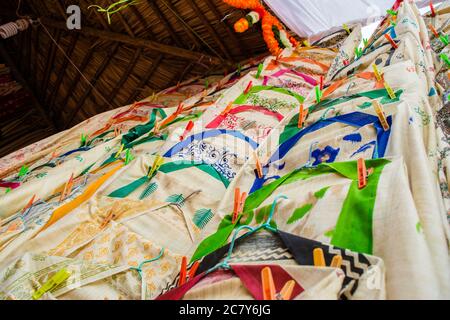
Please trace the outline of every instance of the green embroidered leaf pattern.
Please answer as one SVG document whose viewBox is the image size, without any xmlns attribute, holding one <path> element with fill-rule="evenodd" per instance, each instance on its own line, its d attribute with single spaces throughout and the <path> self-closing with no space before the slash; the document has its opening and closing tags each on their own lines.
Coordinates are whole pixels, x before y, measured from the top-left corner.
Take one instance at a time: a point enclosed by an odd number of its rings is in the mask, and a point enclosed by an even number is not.
<svg viewBox="0 0 450 320">
<path fill-rule="evenodd" d="M 74 158 L 76 159 L 80 162 L 83 162 L 85 160 L 80 156 L 79 155 Z"/>
<path fill-rule="evenodd" d="M 360 109 L 366 109 L 372 107 L 372 103 L 370 102 L 365 102 L 357 107 Z"/>
<path fill-rule="evenodd" d="M 307 204 L 302 207 L 295 210 L 290 218 L 288 219 L 287 224 L 292 224 L 303 218 L 313 207 L 313 205 L 311 204 Z"/>
<path fill-rule="evenodd" d="M 330 187 L 326 187 L 320 190 L 315 193 L 314 192 L 314 196 L 318 199 L 322 199 L 325 195 L 327 191 Z"/>
<path fill-rule="evenodd" d="M 38 179 L 40 179 L 48 175 L 47 174 L 46 172 L 43 172 L 36 175 L 37 180 Z"/>
<path fill-rule="evenodd" d="M 170 203 L 175 204 L 181 207 L 184 205 L 185 201 L 185 199 L 182 194 L 176 194 L 168 197 L 165 201 Z"/>
<path fill-rule="evenodd" d="M 211 220 L 214 215 L 214 214 L 211 209 L 200 209 L 195 212 L 193 219 L 194 224 L 200 229 L 204 229 L 206 226 Z"/>
<path fill-rule="evenodd" d="M 422 233 L 422 226 L 420 222 L 419 221 L 416 225 L 416 230 L 418 233 Z"/>
<path fill-rule="evenodd" d="M 150 183 L 144 190 L 139 197 L 139 200 L 142 200 L 148 197 L 156 191 L 158 187 L 157 183 L 153 182 L 155 183 Z"/>
<path fill-rule="evenodd" d="M 257 224 L 260 224 L 267 219 L 270 213 L 270 212 L 272 205 L 268 205 L 268 206 L 263 207 L 257 212 L 255 216 L 255 220 Z"/>
</svg>

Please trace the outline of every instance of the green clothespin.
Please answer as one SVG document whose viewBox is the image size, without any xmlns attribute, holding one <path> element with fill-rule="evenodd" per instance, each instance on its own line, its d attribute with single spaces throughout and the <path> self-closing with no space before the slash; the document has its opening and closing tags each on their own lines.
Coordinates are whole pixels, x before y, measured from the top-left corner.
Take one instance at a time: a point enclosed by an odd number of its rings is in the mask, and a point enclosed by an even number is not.
<svg viewBox="0 0 450 320">
<path fill-rule="evenodd" d="M 444 45 L 447 46 L 449 43 L 449 36 L 447 35 L 440 35 L 439 38 Z"/>
<path fill-rule="evenodd" d="M 387 13 L 392 16 L 394 17 L 398 15 L 398 12 L 391 9 L 387 10 Z"/>
<path fill-rule="evenodd" d="M 257 73 L 256 74 L 255 78 L 258 79 L 260 78 L 258 77 L 260 77 L 264 67 L 265 66 L 261 63 L 262 64 L 259 64 Z"/>
<path fill-rule="evenodd" d="M 450 61 L 449 57 L 445 54 L 444 53 L 440 55 L 440 57 L 447 65 L 448 66 L 450 67 Z"/>
<path fill-rule="evenodd" d="M 360 58 L 362 55 L 362 49 L 358 47 L 356 48 L 355 49 L 355 54 L 357 58 Z"/>
<path fill-rule="evenodd" d="M 60 284 L 62 283 L 70 277 L 71 273 L 65 268 L 63 268 L 54 275 L 40 288 L 33 293 L 32 298 L 33 300 L 37 300 L 41 298 L 46 292 L 49 292 Z"/>
<path fill-rule="evenodd" d="M 316 86 L 315 89 L 316 98 L 316 102 L 319 103 L 321 102 L 322 95 L 322 91 L 320 90 L 320 86 Z"/>
<path fill-rule="evenodd" d="M 28 173 L 29 169 L 26 165 L 23 165 L 20 170 L 18 176 L 18 177 L 22 177 L 26 175 Z"/>
<path fill-rule="evenodd" d="M 132 161 L 134 160 L 134 156 L 131 154 L 131 150 L 129 149 L 126 150 L 125 159 L 125 165 L 127 165 Z"/>
<path fill-rule="evenodd" d="M 5 194 L 9 194 L 7 193 L 11 192 L 12 189 L 9 187 L 8 187 L 5 192 Z"/>
<path fill-rule="evenodd" d="M 81 134 L 81 145 L 82 147 L 86 145 L 87 143 L 87 138 L 88 138 L 87 134 Z"/>
<path fill-rule="evenodd" d="M 240 62 L 237 66 L 237 73 L 239 77 L 241 74 L 242 68 Z"/>
<path fill-rule="evenodd" d="M 207 78 L 205 81 L 205 89 L 208 89 L 209 87 L 209 82 Z"/>
<path fill-rule="evenodd" d="M 368 39 L 364 38 L 363 39 L 363 43 L 364 47 L 367 47 L 368 45 Z"/>
</svg>

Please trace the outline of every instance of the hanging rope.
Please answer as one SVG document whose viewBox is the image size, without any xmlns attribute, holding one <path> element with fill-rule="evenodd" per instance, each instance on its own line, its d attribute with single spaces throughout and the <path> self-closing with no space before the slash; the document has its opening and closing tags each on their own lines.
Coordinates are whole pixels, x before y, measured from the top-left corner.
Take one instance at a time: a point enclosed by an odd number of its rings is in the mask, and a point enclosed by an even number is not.
<svg viewBox="0 0 450 320">
<path fill-rule="evenodd" d="M 88 6 L 88 10 L 92 7 L 96 7 L 98 12 L 105 12 L 107 16 L 108 22 L 110 25 L 111 23 L 111 17 L 113 14 L 118 12 L 132 5 L 135 5 L 139 2 L 135 0 L 121 0 L 112 4 L 106 8 L 103 8 L 98 5 L 92 5 Z M 117 8 L 115 7 L 120 6 Z"/>
</svg>

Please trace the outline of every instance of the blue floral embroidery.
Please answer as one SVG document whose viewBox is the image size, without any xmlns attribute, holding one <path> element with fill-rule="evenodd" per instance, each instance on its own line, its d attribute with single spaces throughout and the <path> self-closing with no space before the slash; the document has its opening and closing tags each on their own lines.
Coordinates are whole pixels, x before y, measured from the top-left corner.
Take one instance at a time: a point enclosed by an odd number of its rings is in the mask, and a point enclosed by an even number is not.
<svg viewBox="0 0 450 320">
<path fill-rule="evenodd" d="M 330 146 L 326 146 L 323 150 L 318 149 L 314 150 L 311 154 L 312 157 L 315 158 L 315 163 L 314 161 L 313 166 L 317 166 L 323 162 L 325 157 L 328 157 L 325 162 L 330 163 L 335 162 L 336 158 L 340 151 L 340 148 L 335 149 Z"/>
<path fill-rule="evenodd" d="M 224 148 L 220 150 L 213 146 L 203 141 L 193 141 L 189 146 L 185 148 L 174 156 L 175 160 L 186 160 L 196 162 L 200 162 L 208 164 L 212 166 L 220 173 L 229 180 L 231 180 L 236 176 L 236 172 L 233 169 L 230 164 L 233 160 L 238 158 L 237 154 L 232 153 L 228 150 Z"/>
</svg>

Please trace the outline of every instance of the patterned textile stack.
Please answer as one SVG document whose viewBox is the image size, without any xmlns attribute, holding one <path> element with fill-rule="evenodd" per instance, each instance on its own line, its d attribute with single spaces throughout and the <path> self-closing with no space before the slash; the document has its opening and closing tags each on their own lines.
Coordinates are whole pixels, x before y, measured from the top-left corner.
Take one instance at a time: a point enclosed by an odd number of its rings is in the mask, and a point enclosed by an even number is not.
<svg viewBox="0 0 450 320">
<path fill-rule="evenodd" d="M 445 41 L 450 3 L 445 3 L 433 17 L 422 17 L 414 3 L 407 0 L 395 6 L 361 52 L 357 49 L 362 40 L 360 26 L 344 39 L 341 32 L 317 42 L 313 47 L 301 47 L 255 62 L 216 82 L 212 79 L 188 82 L 132 105 L 100 114 L 74 127 L 0 159 L 0 299 L 443 299 L 450 299 L 449 232 L 450 195 L 448 190 L 450 161 L 448 133 L 439 115 L 448 113 L 448 71 Z M 268 295 L 266 290 L 272 277 L 274 286 Z M 440 37 L 430 30 L 431 23 Z"/>
</svg>

